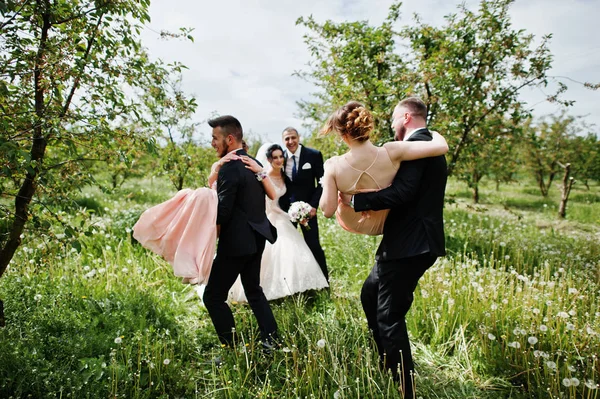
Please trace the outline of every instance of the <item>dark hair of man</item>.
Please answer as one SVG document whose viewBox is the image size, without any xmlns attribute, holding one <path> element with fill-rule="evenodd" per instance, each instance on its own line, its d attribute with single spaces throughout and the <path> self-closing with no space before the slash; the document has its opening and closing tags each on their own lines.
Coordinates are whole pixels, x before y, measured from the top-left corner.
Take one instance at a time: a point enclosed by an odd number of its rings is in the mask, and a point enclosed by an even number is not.
<svg viewBox="0 0 600 399">
<path fill-rule="evenodd" d="M 266 151 L 266 156 L 269 161 L 273 159 L 273 152 L 278 150 L 282 152 L 283 155 L 283 150 L 281 146 L 277 144 L 272 144 L 274 145 L 269 146 L 267 150 Z"/>
<path fill-rule="evenodd" d="M 208 122 L 209 126 L 213 128 L 220 127 L 225 136 L 232 135 L 237 142 L 241 142 L 243 138 L 243 132 L 242 127 L 239 121 L 234 117 L 230 115 L 225 115 L 209 120 Z"/>
<path fill-rule="evenodd" d="M 282 135 L 287 132 L 295 132 L 298 137 L 299 135 L 298 131 L 293 127 L 289 126 L 287 127 L 282 131 Z"/>
<path fill-rule="evenodd" d="M 417 97 L 409 97 L 402 100 L 398 103 L 397 107 L 402 107 L 407 109 L 411 115 L 419 117 L 426 121 L 427 119 L 427 107 L 425 103 L 421 99 Z"/>
</svg>

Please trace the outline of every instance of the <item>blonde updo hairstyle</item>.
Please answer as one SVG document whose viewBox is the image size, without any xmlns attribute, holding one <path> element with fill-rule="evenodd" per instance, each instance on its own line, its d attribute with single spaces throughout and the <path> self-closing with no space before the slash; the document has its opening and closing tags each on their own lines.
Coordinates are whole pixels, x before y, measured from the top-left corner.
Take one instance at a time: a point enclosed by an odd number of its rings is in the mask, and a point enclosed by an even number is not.
<svg viewBox="0 0 600 399">
<path fill-rule="evenodd" d="M 374 120 L 370 111 L 368 111 L 364 105 L 356 101 L 350 101 L 338 109 L 330 116 L 320 132 L 320 135 L 326 135 L 333 131 L 337 132 L 342 137 L 346 137 L 359 142 L 363 142 L 369 139 L 371 132 L 374 127 Z"/>
</svg>

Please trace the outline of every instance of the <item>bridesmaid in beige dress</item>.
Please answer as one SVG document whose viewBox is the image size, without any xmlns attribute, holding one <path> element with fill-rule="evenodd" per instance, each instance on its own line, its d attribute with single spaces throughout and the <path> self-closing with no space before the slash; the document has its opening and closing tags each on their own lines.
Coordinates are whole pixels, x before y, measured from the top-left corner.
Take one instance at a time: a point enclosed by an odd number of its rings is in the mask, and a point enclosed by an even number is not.
<svg viewBox="0 0 600 399">
<path fill-rule="evenodd" d="M 362 192 L 381 190 L 390 185 L 400 166 L 401 161 L 438 156 L 447 153 L 448 146 L 444 138 L 436 132 L 432 132 L 433 141 L 399 141 L 389 142 L 380 147 L 373 145 L 369 139 L 374 126 L 373 115 L 360 103 L 352 100 L 332 114 L 321 131 L 322 136 L 331 132 L 337 133 L 350 149 L 345 155 L 331 157 L 324 163 L 323 192 L 320 202 L 320 207 L 325 217 L 331 217 L 335 214 L 339 223 L 344 229 L 355 233 L 373 235 L 382 234 L 385 220 L 389 210 L 361 212 L 356 212 L 349 206 L 339 201 L 338 192 L 351 195 Z"/>
</svg>

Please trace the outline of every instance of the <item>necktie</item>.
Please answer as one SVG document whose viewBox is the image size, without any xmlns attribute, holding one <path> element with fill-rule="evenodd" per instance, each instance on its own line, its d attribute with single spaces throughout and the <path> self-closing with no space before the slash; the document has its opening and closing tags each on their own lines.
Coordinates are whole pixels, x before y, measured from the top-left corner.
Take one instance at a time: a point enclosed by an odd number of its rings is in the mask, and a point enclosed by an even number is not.
<svg viewBox="0 0 600 399">
<path fill-rule="evenodd" d="M 292 181 L 296 179 L 297 175 L 297 171 L 296 156 L 294 155 L 292 155 L 293 164 L 292 167 Z"/>
</svg>

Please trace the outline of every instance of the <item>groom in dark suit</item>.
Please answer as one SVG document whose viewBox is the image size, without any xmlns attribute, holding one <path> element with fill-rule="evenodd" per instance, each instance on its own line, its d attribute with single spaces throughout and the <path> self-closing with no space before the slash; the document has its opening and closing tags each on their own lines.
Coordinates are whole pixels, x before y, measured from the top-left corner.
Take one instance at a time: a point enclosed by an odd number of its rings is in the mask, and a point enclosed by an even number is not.
<svg viewBox="0 0 600 399">
<path fill-rule="evenodd" d="M 239 275 L 249 304 L 257 320 L 261 335 L 263 346 L 270 348 L 277 337 L 277 326 L 274 316 L 260 285 L 260 271 L 261 259 L 266 240 L 272 243 L 276 241 L 276 231 L 267 218 L 265 212 L 265 190 L 255 174 L 250 171 L 241 160 L 231 160 L 220 168 L 217 181 L 218 209 L 216 222 L 220 228 L 218 248 L 203 297 L 205 305 L 213 322 L 220 342 L 228 347 L 234 343 L 234 320 L 232 312 L 226 302 L 228 292 Z M 212 145 L 220 158 L 230 153 L 247 156 L 242 147 L 243 132 L 240 122 L 232 116 L 223 116 L 207 121 L 212 128 Z"/>
<path fill-rule="evenodd" d="M 405 398 L 414 398 L 413 374 L 414 367 L 405 319 L 413 301 L 413 293 L 420 278 L 439 256 L 445 255 L 445 242 L 443 224 L 443 206 L 447 175 L 446 157 L 439 156 L 411 161 L 403 161 L 390 187 L 377 192 L 357 194 L 350 201 L 356 211 L 391 209 L 385 222 L 382 240 L 376 254 L 376 262 L 361 291 L 361 301 L 383 365 L 390 370 L 396 380 L 401 380 Z M 395 140 L 420 141 L 431 141 L 432 137 L 426 126 L 427 107 L 420 99 L 412 97 L 401 101 L 394 110 L 392 125 L 395 131 Z"/>
<path fill-rule="evenodd" d="M 281 135 L 286 148 L 284 168 L 287 191 L 285 195 L 280 198 L 279 202 L 281 209 L 287 212 L 292 202 L 301 201 L 308 203 L 312 208 L 308 224 L 309 229 L 302 227 L 302 232 L 306 243 L 312 252 L 326 279 L 329 280 L 328 270 L 324 252 L 320 244 L 318 222 L 316 214 L 322 192 L 320 181 L 324 173 L 322 153 L 316 150 L 299 144 L 299 135 L 296 129 L 288 126 Z"/>
</svg>

